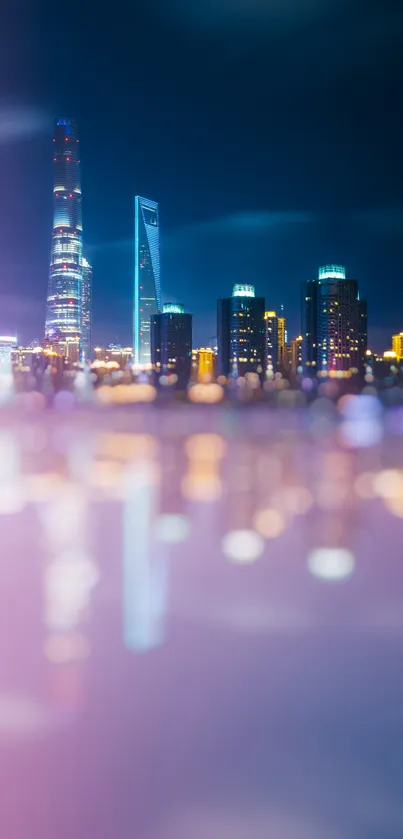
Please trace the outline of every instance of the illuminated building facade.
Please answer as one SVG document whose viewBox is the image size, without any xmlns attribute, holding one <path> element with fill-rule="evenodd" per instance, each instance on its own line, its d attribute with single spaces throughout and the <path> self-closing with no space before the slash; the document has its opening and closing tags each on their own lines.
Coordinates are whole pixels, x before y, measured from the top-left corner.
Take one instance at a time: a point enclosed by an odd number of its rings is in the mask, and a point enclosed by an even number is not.
<svg viewBox="0 0 403 839">
<path fill-rule="evenodd" d="M 84 256 L 82 259 L 82 274 L 81 297 L 81 355 L 83 363 L 91 360 L 92 354 L 92 267 Z"/>
<path fill-rule="evenodd" d="M 212 348 L 201 348 L 192 351 L 192 367 L 191 376 L 194 381 L 202 382 L 209 382 L 215 380 L 216 370 L 216 354 Z"/>
<path fill-rule="evenodd" d="M 286 355 L 286 320 L 283 316 L 278 318 L 278 336 L 277 340 L 278 362 L 278 366 L 279 370 L 283 371 L 287 367 L 288 367 Z"/>
<path fill-rule="evenodd" d="M 403 332 L 392 336 L 392 350 L 396 355 L 396 359 L 399 363 L 403 358 Z"/>
<path fill-rule="evenodd" d="M 68 119 L 56 119 L 54 128 L 53 169 L 53 226 L 51 256 L 47 301 L 45 333 L 48 344 L 62 348 L 68 339 L 81 340 L 82 249 L 82 217 L 80 163 L 80 149 L 76 121 Z"/>
<path fill-rule="evenodd" d="M 248 372 L 256 372 L 263 375 L 266 362 L 266 337 L 265 304 L 264 298 L 256 297 L 254 287 L 250 285 L 234 285 L 232 297 L 218 300 L 217 307 L 218 365 L 218 374 L 226 376 L 230 375 L 242 376 Z"/>
<path fill-rule="evenodd" d="M 154 314 L 151 323 L 151 355 L 153 367 L 157 374 L 176 374 L 180 384 L 185 386 L 190 379 L 192 358 L 192 315 L 185 313 L 182 304 L 164 304 L 162 312 Z"/>
<path fill-rule="evenodd" d="M 278 319 L 276 311 L 265 311 L 266 335 L 267 366 L 274 371 L 276 371 L 278 363 Z"/>
<path fill-rule="evenodd" d="M 151 320 L 162 308 L 162 299 L 160 275 L 159 218 L 158 203 L 136 196 L 135 201 L 135 266 L 134 289 L 133 340 L 134 364 L 148 367 L 151 363 Z"/>
<path fill-rule="evenodd" d="M 302 352 L 303 340 L 302 336 L 298 336 L 298 337 L 292 340 L 290 345 L 291 349 L 291 375 L 295 377 L 302 368 Z"/>
<path fill-rule="evenodd" d="M 363 370 L 367 341 L 367 312 L 366 301 L 359 299 L 358 284 L 356 280 L 346 279 L 344 267 L 339 265 L 326 265 L 319 269 L 318 280 L 302 283 L 302 317 L 303 357 L 304 365 L 313 372 L 349 371 Z"/>
<path fill-rule="evenodd" d="M 94 361 L 94 366 L 99 367 L 108 366 L 124 369 L 128 366 L 132 358 L 132 348 L 130 347 L 123 348 L 115 345 L 111 345 L 107 348 L 101 347 L 95 347 L 93 351 Z"/>
</svg>

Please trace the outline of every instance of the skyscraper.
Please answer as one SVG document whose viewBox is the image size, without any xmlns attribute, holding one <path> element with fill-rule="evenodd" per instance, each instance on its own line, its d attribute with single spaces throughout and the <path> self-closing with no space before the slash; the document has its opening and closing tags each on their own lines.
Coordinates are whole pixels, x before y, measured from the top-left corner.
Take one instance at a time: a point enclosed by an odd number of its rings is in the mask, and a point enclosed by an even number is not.
<svg viewBox="0 0 403 839">
<path fill-rule="evenodd" d="M 86 362 L 91 360 L 92 354 L 92 267 L 84 256 L 82 259 L 82 274 L 81 297 L 81 353 L 82 361 Z"/>
<path fill-rule="evenodd" d="M 363 369 L 367 338 L 366 314 L 366 301 L 359 300 L 358 284 L 356 280 L 346 279 L 344 267 L 339 265 L 327 265 L 319 268 L 318 280 L 305 282 L 302 287 L 302 331 L 304 342 L 303 357 L 305 366 L 324 372 L 358 370 Z"/>
<path fill-rule="evenodd" d="M 163 311 L 152 316 L 151 323 L 151 353 L 152 363 L 157 373 L 167 374 L 172 373 L 177 375 L 179 383 L 184 386 L 189 382 L 191 371 L 192 347 L 192 314 L 185 314 L 183 304 L 167 304 L 163 305 Z"/>
<path fill-rule="evenodd" d="M 267 363 L 268 367 L 272 369 L 274 373 L 278 367 L 278 319 L 276 311 L 265 311 L 266 333 L 266 341 Z"/>
<path fill-rule="evenodd" d="M 151 363 L 151 353 L 150 322 L 152 317 L 162 309 L 162 298 L 160 278 L 159 221 L 158 203 L 136 196 L 135 201 L 135 266 L 134 289 L 133 338 L 133 345 L 134 363 L 145 367 Z"/>
<path fill-rule="evenodd" d="M 255 290 L 253 286 L 236 284 L 233 289 L 232 297 L 218 300 L 217 307 L 218 365 L 220 375 L 226 375 L 233 374 L 241 376 L 248 372 L 257 372 L 261 375 L 264 371 L 266 356 L 266 341 L 265 302 L 264 298 L 255 297 Z"/>
<path fill-rule="evenodd" d="M 46 313 L 45 336 L 51 343 L 63 348 L 68 341 L 77 342 L 81 339 L 81 295 L 82 273 L 82 216 L 79 141 L 76 122 L 70 119 L 56 119 L 54 129 L 54 144 L 53 157 L 54 165 L 53 188 L 53 225 L 51 258 Z"/>
</svg>

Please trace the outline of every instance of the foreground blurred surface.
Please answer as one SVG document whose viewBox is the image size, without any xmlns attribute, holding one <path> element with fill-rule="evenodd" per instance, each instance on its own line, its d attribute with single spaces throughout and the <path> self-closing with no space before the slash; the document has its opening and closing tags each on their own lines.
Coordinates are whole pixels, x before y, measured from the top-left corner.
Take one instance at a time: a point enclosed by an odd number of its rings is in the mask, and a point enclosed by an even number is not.
<svg viewBox="0 0 403 839">
<path fill-rule="evenodd" d="M 333 839 L 401 839 L 403 828 L 401 792 L 403 721 L 402 717 L 403 579 L 403 408 L 385 410 L 372 396 L 347 397 L 337 406 L 325 398 L 302 410 L 250 408 L 236 412 L 225 407 L 93 409 L 49 411 L 5 411 L 0 417 L 0 835 L 6 839 L 95 837 L 99 839 Z"/>
</svg>

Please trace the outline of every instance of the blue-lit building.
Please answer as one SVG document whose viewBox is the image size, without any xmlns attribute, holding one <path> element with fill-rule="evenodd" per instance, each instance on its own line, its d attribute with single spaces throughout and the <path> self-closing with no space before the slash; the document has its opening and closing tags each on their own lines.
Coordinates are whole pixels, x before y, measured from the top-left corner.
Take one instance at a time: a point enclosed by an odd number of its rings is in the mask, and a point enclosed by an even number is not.
<svg viewBox="0 0 403 839">
<path fill-rule="evenodd" d="M 159 219 L 158 206 L 156 202 L 136 196 L 135 201 L 135 266 L 134 289 L 133 338 L 133 348 L 134 364 L 148 367 L 151 363 L 151 318 L 162 310 L 162 298 L 160 276 Z"/>
<path fill-rule="evenodd" d="M 255 290 L 252 285 L 236 284 L 233 289 L 232 297 L 218 300 L 217 307 L 218 370 L 219 374 L 224 376 L 233 375 L 241 376 L 248 372 L 254 372 L 262 375 L 265 369 L 267 352 L 266 343 L 265 298 L 255 297 Z"/>
<path fill-rule="evenodd" d="M 173 374 L 177 375 L 179 384 L 183 386 L 187 385 L 190 379 L 192 355 L 192 315 L 184 312 L 183 304 L 174 304 L 168 303 L 163 305 L 163 311 L 152 316 L 151 323 L 151 355 L 153 367 L 156 373 L 166 375 Z"/>
<path fill-rule="evenodd" d="M 92 267 L 84 256 L 82 259 L 82 275 L 81 298 L 81 356 L 83 363 L 92 359 Z"/>
<path fill-rule="evenodd" d="M 312 372 L 353 371 L 363 370 L 365 353 L 367 344 L 367 303 L 359 298 L 358 282 L 353 279 L 347 279 L 344 266 L 331 264 L 320 267 L 317 280 L 302 283 L 302 315 L 303 361 L 306 368 Z"/>
<path fill-rule="evenodd" d="M 79 343 L 81 336 L 82 250 L 82 205 L 80 167 L 80 147 L 76 121 L 69 119 L 56 119 L 54 128 L 53 151 L 53 226 L 51 255 L 46 314 L 45 333 L 46 339 L 52 344 L 64 348 L 67 342 Z"/>
</svg>

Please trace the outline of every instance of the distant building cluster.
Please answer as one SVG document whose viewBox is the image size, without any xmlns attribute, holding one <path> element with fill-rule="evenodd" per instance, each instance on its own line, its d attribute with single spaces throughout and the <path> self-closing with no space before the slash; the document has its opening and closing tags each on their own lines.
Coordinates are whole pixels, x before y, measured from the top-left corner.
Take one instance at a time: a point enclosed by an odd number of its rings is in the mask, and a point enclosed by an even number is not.
<svg viewBox="0 0 403 839">
<path fill-rule="evenodd" d="M 89 365 L 98 373 L 126 370 L 161 383 L 173 382 L 184 388 L 190 384 L 256 375 L 261 379 L 283 377 L 296 382 L 299 376 L 334 376 L 338 377 L 384 375 L 403 361 L 403 332 L 392 336 L 392 347 L 380 357 L 370 351 L 367 345 L 367 303 L 360 295 L 357 279 L 347 278 L 344 266 L 336 264 L 320 266 L 317 277 L 301 284 L 301 334 L 289 340 L 284 310 L 270 309 L 264 297 L 256 296 L 253 284 L 234 284 L 231 296 L 217 300 L 217 328 L 213 346 L 195 349 L 193 345 L 192 315 L 185 312 L 182 304 L 162 302 L 159 211 L 158 202 L 138 196 L 134 200 L 134 246 L 133 339 L 131 348 L 112 343 L 107 347 L 93 346 L 92 311 L 93 287 L 92 268 L 83 250 L 80 138 L 75 120 L 64 118 L 55 120 L 53 143 L 53 227 L 44 337 L 27 348 L 19 347 L 17 336 L 0 336 L 0 366 L 2 370 L 38 371 L 76 369 Z"/>
</svg>

